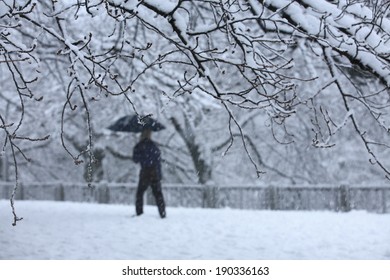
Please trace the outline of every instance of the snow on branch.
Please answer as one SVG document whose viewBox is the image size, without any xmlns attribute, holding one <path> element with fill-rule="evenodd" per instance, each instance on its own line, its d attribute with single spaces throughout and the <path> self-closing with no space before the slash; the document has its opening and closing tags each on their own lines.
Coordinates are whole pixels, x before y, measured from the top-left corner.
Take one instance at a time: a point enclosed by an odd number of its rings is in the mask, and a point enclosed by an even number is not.
<svg viewBox="0 0 390 280">
<path fill-rule="evenodd" d="M 271 0 L 264 3 L 266 7 L 277 13 L 299 32 L 323 46 L 328 46 L 340 55 L 346 57 L 354 64 L 375 74 L 388 88 L 390 85 L 390 52 L 389 54 L 390 44 L 389 21 L 386 17 L 373 18 L 367 15 L 367 8 L 361 3 L 352 1 L 348 3 L 341 1 L 339 5 L 323 0 L 301 0 L 297 1 L 281 0 Z M 250 2 L 254 5 L 257 5 L 254 0 Z"/>
</svg>

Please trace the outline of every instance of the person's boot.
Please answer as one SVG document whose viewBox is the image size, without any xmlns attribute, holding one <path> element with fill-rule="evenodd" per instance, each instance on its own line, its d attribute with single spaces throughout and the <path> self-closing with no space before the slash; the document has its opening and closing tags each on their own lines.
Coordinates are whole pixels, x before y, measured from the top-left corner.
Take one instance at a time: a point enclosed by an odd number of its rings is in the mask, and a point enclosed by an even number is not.
<svg viewBox="0 0 390 280">
<path fill-rule="evenodd" d="M 160 212 L 159 210 L 160 216 L 162 219 L 166 218 L 166 214 L 165 210 L 161 210 Z"/>
</svg>

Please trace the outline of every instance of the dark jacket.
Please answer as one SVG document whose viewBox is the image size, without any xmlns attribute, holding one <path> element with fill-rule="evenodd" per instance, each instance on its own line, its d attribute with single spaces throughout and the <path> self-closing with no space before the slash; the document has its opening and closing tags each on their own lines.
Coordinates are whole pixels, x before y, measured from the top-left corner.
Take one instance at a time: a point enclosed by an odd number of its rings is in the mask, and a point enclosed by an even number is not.
<svg viewBox="0 0 390 280">
<path fill-rule="evenodd" d="M 159 149 L 155 143 L 151 140 L 147 138 L 146 138 L 142 140 L 134 147 L 133 154 L 133 161 L 141 164 L 141 169 L 156 169 L 158 177 L 161 179 L 161 153 Z"/>
</svg>

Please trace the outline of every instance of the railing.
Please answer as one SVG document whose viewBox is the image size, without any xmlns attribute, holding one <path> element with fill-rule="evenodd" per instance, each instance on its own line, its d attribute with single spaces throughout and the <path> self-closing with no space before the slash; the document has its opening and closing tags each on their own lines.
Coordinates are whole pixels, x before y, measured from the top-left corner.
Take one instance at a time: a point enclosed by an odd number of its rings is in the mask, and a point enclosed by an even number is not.
<svg viewBox="0 0 390 280">
<path fill-rule="evenodd" d="M 271 186 L 267 187 L 247 186 L 226 186 L 222 187 L 193 185 L 192 186 L 164 185 L 163 191 L 167 206 L 178 207 L 230 208 L 249 209 L 292 210 L 325 210 L 346 212 L 352 210 L 365 210 L 373 212 L 384 213 L 390 212 L 390 186 L 384 186 L 303 186 Z M 31 183 L 27 184 L 20 184 L 15 199 L 20 200 L 46 200 L 103 203 L 114 204 L 134 204 L 136 189 L 136 185 L 124 184 L 104 183 L 96 184 L 92 189 L 85 184 L 43 183 Z M 9 199 L 13 188 L 12 184 L 0 183 L 0 199 Z M 145 197 L 145 204 L 154 204 L 154 199 L 150 191 Z"/>
</svg>

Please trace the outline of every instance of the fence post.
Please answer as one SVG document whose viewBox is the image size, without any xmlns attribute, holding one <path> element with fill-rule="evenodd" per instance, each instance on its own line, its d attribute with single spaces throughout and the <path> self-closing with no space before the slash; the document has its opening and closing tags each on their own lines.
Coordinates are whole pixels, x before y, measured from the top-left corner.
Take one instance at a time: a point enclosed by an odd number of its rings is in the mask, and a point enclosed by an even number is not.
<svg viewBox="0 0 390 280">
<path fill-rule="evenodd" d="M 10 188 L 10 184 L 6 183 L 2 184 L 1 184 L 0 188 L 1 190 L 0 195 L 0 199 L 9 199 L 11 192 Z"/>
<path fill-rule="evenodd" d="M 54 194 L 54 200 L 57 201 L 64 201 L 65 199 L 65 197 L 64 188 L 62 184 L 61 184 L 57 186 L 56 186 Z"/>
<path fill-rule="evenodd" d="M 387 189 L 383 188 L 381 193 L 382 197 L 382 213 L 387 213 L 387 205 L 386 194 L 386 190 Z"/>
<path fill-rule="evenodd" d="M 339 202 L 339 211 L 343 212 L 347 212 L 351 211 L 350 191 L 350 190 L 348 185 L 341 185 L 339 188 L 340 199 Z"/>
<path fill-rule="evenodd" d="M 24 186 L 23 183 L 19 182 L 17 186 L 16 192 L 15 195 L 14 199 L 15 198 L 17 200 L 25 200 L 24 190 Z M 11 188 L 11 192 L 10 196 L 12 195 L 13 189 L 16 187 L 14 186 L 12 187 Z"/>
<path fill-rule="evenodd" d="M 203 189 L 204 189 L 203 196 L 203 207 L 206 208 L 217 208 L 217 203 L 218 199 L 217 194 L 218 196 L 217 188 L 216 186 L 206 185 L 205 185 Z"/>
<path fill-rule="evenodd" d="M 276 187 L 274 185 L 270 185 L 268 189 L 268 200 L 267 205 L 268 203 L 268 208 L 271 210 L 277 210 L 278 200 L 278 195 Z"/>
<path fill-rule="evenodd" d="M 97 187 L 97 202 L 103 204 L 107 204 L 109 201 L 109 187 L 108 187 L 105 185 Z"/>
</svg>

